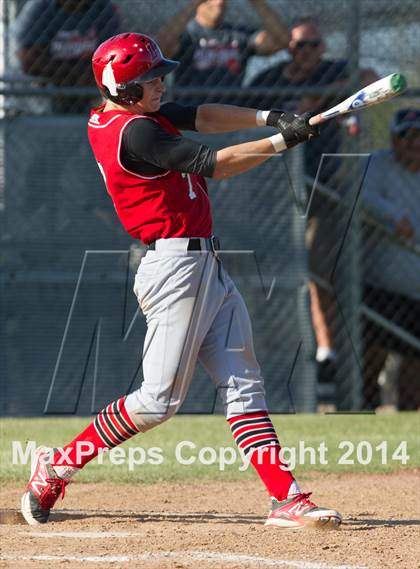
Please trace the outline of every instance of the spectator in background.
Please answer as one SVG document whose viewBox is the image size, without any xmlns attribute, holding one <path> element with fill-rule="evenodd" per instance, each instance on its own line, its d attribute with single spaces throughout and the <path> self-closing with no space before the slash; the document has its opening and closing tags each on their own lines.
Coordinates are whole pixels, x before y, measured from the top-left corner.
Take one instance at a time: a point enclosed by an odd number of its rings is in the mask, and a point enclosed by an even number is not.
<svg viewBox="0 0 420 569">
<path fill-rule="evenodd" d="M 119 17 L 113 4 L 108 0 L 28 0 L 18 15 L 15 28 L 18 58 L 25 73 L 44 79 L 56 86 L 72 86 L 83 87 L 95 85 L 90 63 L 92 54 L 101 42 L 119 32 Z M 78 96 L 55 96 L 52 101 L 53 112 L 86 112 L 92 105 L 92 100 Z"/>
<path fill-rule="evenodd" d="M 269 55 L 288 46 L 289 34 L 287 27 L 277 12 L 270 7 L 265 0 L 248 0 L 261 18 L 264 29 L 259 30 L 224 21 L 227 0 L 194 0 L 166 23 L 159 32 L 158 41 L 165 56 L 177 58 L 181 63 L 175 75 L 175 86 L 207 87 L 211 99 L 211 88 L 221 86 L 229 87 L 242 85 L 248 59 L 254 55 Z M 227 102 L 227 98 L 222 100 L 218 95 L 217 102 Z M 204 101 L 196 99 L 187 101 L 197 103 Z"/>
<path fill-rule="evenodd" d="M 371 309 L 420 341 L 420 127 L 420 109 L 405 109 L 397 112 L 391 125 L 391 148 L 372 153 L 362 192 L 362 202 L 366 212 L 395 235 L 395 239 L 391 240 L 369 228 L 364 242 L 365 272 L 364 302 Z M 389 351 L 395 351 L 403 356 L 398 383 L 399 409 L 404 410 L 420 408 L 420 351 L 369 318 L 364 318 L 364 390 L 366 407 L 375 409 L 380 403 L 378 377 Z"/>
<path fill-rule="evenodd" d="M 260 87 L 285 87 L 289 88 L 318 87 L 337 87 L 345 89 L 349 79 L 349 73 L 346 61 L 342 60 L 329 60 L 323 58 L 325 46 L 321 31 L 317 20 L 311 17 L 302 17 L 295 21 L 291 27 L 288 48 L 291 58 L 286 61 L 282 61 L 263 71 L 253 79 L 251 86 Z M 263 99 L 263 106 L 274 104 L 285 110 L 298 113 L 302 109 L 316 113 L 332 105 L 336 97 L 330 95 L 318 96 L 303 96 L 297 92 L 286 96 L 269 95 Z M 340 141 L 339 126 L 338 121 L 330 121 L 323 126 L 321 140 L 315 145 L 306 145 L 305 160 L 306 173 L 312 177 L 316 175 L 322 153 L 335 152 Z M 331 175 L 331 169 L 336 169 L 336 161 L 327 168 L 322 167 L 320 181 L 329 182 Z"/>
<path fill-rule="evenodd" d="M 290 60 L 280 62 L 256 76 L 250 84 L 256 87 L 284 87 L 288 88 L 321 87 L 338 88 L 343 92 L 349 87 L 350 73 L 347 61 L 324 59 L 325 44 L 317 19 L 310 17 L 300 17 L 291 26 L 289 48 Z M 337 236 L 335 209 L 334 203 L 321 195 L 320 191 L 315 191 L 309 204 L 306 240 L 309 253 L 309 271 L 326 281 L 330 281 L 339 243 Z M 333 294 L 312 280 L 309 284 L 311 300 L 312 317 L 318 347 L 316 357 L 319 368 L 319 381 L 333 382 L 335 374 L 334 325 L 335 315 L 335 304 Z M 322 155 L 339 152 L 342 141 L 342 126 L 338 118 L 323 125 L 320 136 L 304 146 L 305 174 L 314 179 L 318 175 L 318 181 L 328 185 L 332 190 L 336 186 L 340 161 L 338 157 L 324 157 L 319 173 L 318 170 Z M 311 112 L 317 113 L 334 105 L 343 97 L 329 94 L 318 96 L 307 96 L 298 92 L 283 96 L 269 95 L 258 100 L 259 107 L 278 108 L 298 113 Z M 361 70 L 360 77 L 362 84 L 368 84 L 378 78 L 372 70 Z"/>
</svg>

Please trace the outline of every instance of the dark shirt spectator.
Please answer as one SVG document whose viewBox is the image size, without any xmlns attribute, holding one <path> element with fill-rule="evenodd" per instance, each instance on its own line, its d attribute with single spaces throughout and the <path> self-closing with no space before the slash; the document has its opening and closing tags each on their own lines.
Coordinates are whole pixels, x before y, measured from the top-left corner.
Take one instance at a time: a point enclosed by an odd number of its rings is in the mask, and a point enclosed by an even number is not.
<svg viewBox="0 0 420 569">
<path fill-rule="evenodd" d="M 251 86 L 262 87 L 292 87 L 301 88 L 305 87 L 340 86 L 345 87 L 349 75 L 346 62 L 323 59 L 325 46 L 320 29 L 316 21 L 311 18 L 301 18 L 294 23 L 291 29 L 291 36 L 289 46 L 290 60 L 278 64 L 264 71 L 252 80 Z M 315 177 L 322 154 L 336 152 L 341 143 L 340 124 L 338 119 L 325 124 L 321 130 L 321 136 L 305 146 L 305 168 L 308 175 Z M 269 96 L 261 98 L 259 103 L 268 108 L 271 106 L 295 112 L 320 112 L 335 103 L 334 97 L 328 96 L 304 96 L 298 93 L 282 97 L 276 96 Z M 328 162 L 323 162 L 319 180 L 326 183 L 337 168 L 337 160 L 332 159 Z"/>
<path fill-rule="evenodd" d="M 17 55 L 25 73 L 46 79 L 56 86 L 91 86 L 95 85 L 90 63 L 91 57 L 97 46 L 110 36 L 118 33 L 119 17 L 113 4 L 108 0 L 29 0 L 23 7 L 17 18 L 14 31 L 17 43 Z M 59 97 L 54 99 L 54 111 L 63 112 L 87 110 L 92 102 L 85 98 L 69 97 Z"/>
<path fill-rule="evenodd" d="M 225 0 L 194 0 L 166 24 L 159 33 L 159 42 L 166 57 L 174 57 L 181 62 L 175 76 L 175 85 L 180 86 L 205 87 L 230 86 L 238 86 L 242 84 L 248 60 L 253 55 L 269 55 L 287 46 L 289 34 L 287 28 L 277 13 L 263 0 L 249 0 L 261 18 L 265 29 L 260 30 L 223 21 L 226 4 Z M 196 98 L 192 101 L 196 104 L 203 101 Z M 216 100 L 222 100 L 219 95 Z"/>
<path fill-rule="evenodd" d="M 247 62 L 250 56 L 256 53 L 255 41 L 257 29 L 235 26 L 226 22 L 214 29 L 203 26 L 194 18 L 187 25 L 186 31 L 182 36 L 180 49 L 175 58 L 181 59 L 181 65 L 176 74 L 176 84 L 180 86 L 233 86 L 242 84 Z"/>
<path fill-rule="evenodd" d="M 290 59 L 264 71 L 252 80 L 251 86 L 260 87 L 283 87 L 300 89 L 306 87 L 337 87 L 343 91 L 349 84 L 350 73 L 346 62 L 323 59 L 325 46 L 321 31 L 316 19 L 309 17 L 302 17 L 291 26 L 289 47 Z M 306 241 L 309 252 L 308 261 L 310 274 L 329 280 L 336 256 L 339 239 L 337 234 L 336 219 L 333 203 L 326 199 L 317 190 L 311 198 L 306 235 Z M 319 364 L 319 381 L 333 381 L 335 373 L 334 325 L 336 312 L 334 297 L 311 277 L 309 284 L 313 322 L 317 341 L 317 351 L 316 358 Z M 304 145 L 305 173 L 310 176 L 325 184 L 333 185 L 340 165 L 340 158 L 335 156 L 322 158 L 322 154 L 334 154 L 340 152 L 342 134 L 339 120 L 335 119 L 322 126 L 320 136 Z M 296 93 L 284 96 L 272 95 L 258 98 L 258 105 L 263 108 L 273 107 L 297 113 L 308 112 L 318 113 L 337 103 L 343 97 L 332 95 L 303 95 L 297 90 Z M 376 75 L 367 70 L 360 73 L 363 81 L 368 83 L 377 79 Z M 252 100 L 251 106 L 257 102 Z"/>
<path fill-rule="evenodd" d="M 290 62 L 282 62 L 258 75 L 252 82 L 251 86 L 261 87 L 266 86 L 303 88 L 304 87 L 329 86 L 340 81 L 347 80 L 349 76 L 346 61 L 320 60 L 316 67 L 305 76 L 290 74 Z M 321 135 L 310 143 L 305 145 L 305 170 L 308 175 L 315 178 L 321 157 L 323 153 L 335 153 L 341 142 L 340 124 L 337 119 L 324 124 L 321 130 Z M 271 95 L 260 98 L 260 106 L 267 108 L 275 107 L 294 112 L 304 109 L 317 113 L 335 104 L 334 97 L 305 97 L 302 101 L 302 95 L 297 93 L 282 97 Z M 328 182 L 333 172 L 337 169 L 338 161 L 332 159 L 328 161 L 324 161 L 319 178 L 321 182 Z"/>
</svg>

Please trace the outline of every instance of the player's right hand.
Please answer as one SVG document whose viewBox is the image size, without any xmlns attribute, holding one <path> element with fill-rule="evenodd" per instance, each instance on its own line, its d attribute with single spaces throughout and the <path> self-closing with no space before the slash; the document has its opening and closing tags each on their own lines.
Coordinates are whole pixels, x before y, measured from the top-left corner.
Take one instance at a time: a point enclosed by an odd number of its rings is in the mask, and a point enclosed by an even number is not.
<svg viewBox="0 0 420 569">
<path fill-rule="evenodd" d="M 268 115 L 267 120 L 267 126 L 272 126 L 279 129 L 285 141 L 287 148 L 290 148 L 313 137 L 318 136 L 320 132 L 319 127 L 309 125 L 309 120 L 313 114 L 308 112 L 301 115 L 299 115 L 289 112 L 284 112 L 273 108 Z"/>
</svg>

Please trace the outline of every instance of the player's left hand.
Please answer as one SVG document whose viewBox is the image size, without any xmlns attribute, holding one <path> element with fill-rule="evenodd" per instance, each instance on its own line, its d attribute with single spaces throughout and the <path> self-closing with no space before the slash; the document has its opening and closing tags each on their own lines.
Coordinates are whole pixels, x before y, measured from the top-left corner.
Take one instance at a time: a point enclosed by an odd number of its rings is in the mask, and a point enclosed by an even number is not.
<svg viewBox="0 0 420 569">
<path fill-rule="evenodd" d="M 277 127 L 282 134 L 288 149 L 311 138 L 319 135 L 320 131 L 318 126 L 313 126 L 309 125 L 309 118 L 314 115 L 309 112 L 299 115 L 289 112 L 284 112 L 273 108 L 270 112 L 267 118 L 267 126 Z"/>
</svg>

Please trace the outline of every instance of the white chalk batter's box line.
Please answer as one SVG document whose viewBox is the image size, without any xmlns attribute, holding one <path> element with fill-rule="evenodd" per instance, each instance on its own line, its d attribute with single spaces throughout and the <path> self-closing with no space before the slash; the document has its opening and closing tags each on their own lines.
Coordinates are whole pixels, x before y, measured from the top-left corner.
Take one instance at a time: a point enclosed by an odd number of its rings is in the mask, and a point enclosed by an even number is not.
<svg viewBox="0 0 420 569">
<path fill-rule="evenodd" d="M 256 556 L 240 555 L 231 554 L 194 551 L 188 552 L 155 552 L 133 555 L 107 555 L 89 556 L 67 555 L 34 555 L 26 556 L 10 555 L 6 554 L 0 555 L 0 560 L 9 561 L 48 561 L 67 562 L 71 561 L 80 562 L 87 562 L 103 564 L 106 563 L 130 563 L 134 561 L 152 562 L 158 564 L 162 561 L 195 562 L 220 563 L 228 564 L 233 563 L 251 567 L 283 567 L 293 569 L 368 569 L 368 566 L 338 565 L 331 565 L 321 562 L 314 562 L 268 558 Z M 55 535 L 54 533 L 50 532 L 50 536 Z"/>
</svg>

